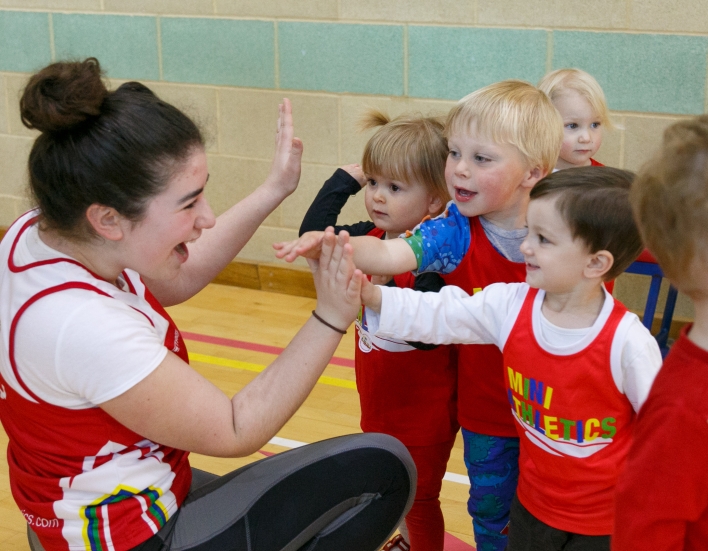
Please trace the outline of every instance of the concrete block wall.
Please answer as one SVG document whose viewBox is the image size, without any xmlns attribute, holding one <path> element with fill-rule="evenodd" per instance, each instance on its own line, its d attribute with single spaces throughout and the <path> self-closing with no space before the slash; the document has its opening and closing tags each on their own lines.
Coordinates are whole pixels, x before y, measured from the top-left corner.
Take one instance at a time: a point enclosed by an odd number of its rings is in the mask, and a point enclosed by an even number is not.
<svg viewBox="0 0 708 551">
<path fill-rule="evenodd" d="M 613 166 L 636 170 L 658 145 L 662 130 L 672 122 L 707 110 L 708 12 L 701 0 L 597 0 L 589 3 L 576 0 L 319 0 L 0 0 L 0 226 L 6 226 L 30 205 L 25 193 L 25 163 L 34 134 L 21 126 L 17 101 L 28 75 L 54 60 L 97 56 L 115 86 L 126 80 L 139 80 L 195 118 L 206 131 L 211 176 L 207 194 L 217 214 L 258 186 L 269 170 L 278 102 L 286 95 L 293 101 L 296 131 L 306 144 L 301 185 L 266 221 L 239 257 L 272 262 L 271 242 L 295 237 L 300 221 L 321 183 L 339 165 L 358 161 L 369 134 L 356 132 L 356 122 L 367 107 L 378 107 L 393 115 L 408 111 L 444 114 L 458 98 L 477 88 L 501 79 L 518 78 L 536 82 L 549 70 L 572 65 L 593 73 L 605 90 L 617 130 L 607 133 L 598 160 Z M 618 283 L 618 294 L 630 307 L 641 308 L 646 285 L 642 278 L 623 276 Z M 345 222 L 366 218 L 363 201 L 353 200 L 342 215 Z M 677 315 L 691 317 L 690 306 L 681 299 Z"/>
</svg>

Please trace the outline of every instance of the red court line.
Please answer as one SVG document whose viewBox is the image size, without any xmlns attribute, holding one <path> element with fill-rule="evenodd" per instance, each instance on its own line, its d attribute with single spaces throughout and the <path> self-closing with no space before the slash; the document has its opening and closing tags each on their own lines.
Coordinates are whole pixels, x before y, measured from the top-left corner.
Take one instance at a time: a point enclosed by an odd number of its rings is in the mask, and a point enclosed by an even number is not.
<svg viewBox="0 0 708 551">
<path fill-rule="evenodd" d="M 237 340 L 230 339 L 188 332 L 180 332 L 184 338 L 189 340 L 241 349 L 278 355 L 284 350 L 283 348 Z M 354 360 L 336 357 L 332 357 L 330 364 L 354 368 Z"/>
<path fill-rule="evenodd" d="M 276 453 L 274 452 L 270 452 L 263 450 L 259 450 L 258 454 L 259 453 L 267 457 L 270 457 L 276 455 Z"/>
<path fill-rule="evenodd" d="M 476 548 L 457 538 L 451 534 L 446 532 L 444 540 L 444 545 L 445 551 L 476 551 Z"/>
</svg>

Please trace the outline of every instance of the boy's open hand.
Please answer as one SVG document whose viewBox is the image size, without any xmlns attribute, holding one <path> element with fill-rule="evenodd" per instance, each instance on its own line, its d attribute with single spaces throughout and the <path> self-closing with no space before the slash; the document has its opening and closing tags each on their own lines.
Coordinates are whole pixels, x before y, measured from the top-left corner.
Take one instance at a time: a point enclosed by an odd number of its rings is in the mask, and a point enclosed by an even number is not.
<svg viewBox="0 0 708 551">
<path fill-rule="evenodd" d="M 283 259 L 289 262 L 293 262 L 299 255 L 309 259 L 317 259 L 321 256 L 323 239 L 326 232 L 316 231 L 311 232 L 307 232 L 297 239 L 292 241 L 274 243 L 273 247 L 276 251 L 276 258 Z M 333 227 L 328 227 L 326 231 L 333 231 Z M 347 243 L 348 241 L 348 233 L 347 235 Z"/>
<path fill-rule="evenodd" d="M 336 237 L 331 227 L 324 232 L 322 243 L 322 249 L 319 260 L 307 259 L 312 271 L 317 293 L 317 304 L 316 311 L 318 315 L 336 327 L 345 330 L 357 316 L 360 306 L 360 300 L 362 280 L 365 280 L 361 271 L 355 268 L 353 261 L 353 251 L 351 246 L 348 242 L 349 236 L 347 232 L 343 231 Z"/>
</svg>

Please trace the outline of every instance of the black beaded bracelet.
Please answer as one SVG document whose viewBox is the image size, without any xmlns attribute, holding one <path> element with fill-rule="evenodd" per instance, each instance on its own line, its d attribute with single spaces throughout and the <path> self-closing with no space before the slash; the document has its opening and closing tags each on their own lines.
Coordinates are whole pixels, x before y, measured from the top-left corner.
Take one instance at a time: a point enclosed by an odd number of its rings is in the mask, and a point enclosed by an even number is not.
<svg viewBox="0 0 708 551">
<path fill-rule="evenodd" d="M 313 310 L 312 313 L 313 317 L 326 326 L 335 331 L 343 335 L 344 335 L 348 334 L 346 330 L 342 330 L 332 325 L 326 321 L 317 314 L 315 310 Z"/>
</svg>

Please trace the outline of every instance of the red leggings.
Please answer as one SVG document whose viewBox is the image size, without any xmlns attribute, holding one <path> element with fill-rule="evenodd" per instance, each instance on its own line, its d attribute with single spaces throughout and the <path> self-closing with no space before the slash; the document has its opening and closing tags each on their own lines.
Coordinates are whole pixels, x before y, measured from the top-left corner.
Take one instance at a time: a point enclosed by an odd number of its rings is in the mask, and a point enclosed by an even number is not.
<svg viewBox="0 0 708 551">
<path fill-rule="evenodd" d="M 443 478 L 455 439 L 446 442 L 428 446 L 406 446 L 414 460 L 418 473 L 416 492 L 414 503 L 405 519 L 412 551 L 443 551 L 444 535 L 444 521 L 439 499 Z"/>
</svg>

